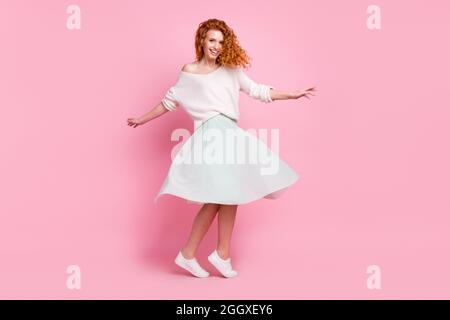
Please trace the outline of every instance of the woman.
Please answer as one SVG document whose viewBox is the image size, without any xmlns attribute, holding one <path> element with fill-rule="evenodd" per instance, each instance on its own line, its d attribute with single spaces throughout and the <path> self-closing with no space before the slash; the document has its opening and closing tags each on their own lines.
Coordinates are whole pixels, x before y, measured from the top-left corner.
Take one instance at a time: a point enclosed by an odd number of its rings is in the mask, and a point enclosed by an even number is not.
<svg viewBox="0 0 450 320">
<path fill-rule="evenodd" d="M 240 47 L 233 31 L 223 20 L 209 19 L 198 26 L 195 39 L 196 61 L 183 66 L 176 84 L 169 89 L 161 102 L 149 112 L 138 118 L 127 118 L 128 125 L 135 128 L 170 111 L 176 111 L 180 105 L 195 120 L 195 132 L 183 144 L 174 159 L 160 191 L 155 200 L 162 194 L 171 194 L 203 205 L 194 220 L 190 235 L 184 247 L 179 252 L 175 260 L 176 264 L 197 277 L 208 277 L 209 273 L 200 266 L 195 256 L 198 247 L 218 212 L 218 225 L 219 233 L 217 249 L 208 256 L 208 260 L 226 278 L 236 277 L 237 273 L 231 266 L 230 243 L 238 205 L 246 203 L 262 198 L 274 199 L 279 197 L 284 190 L 298 179 L 298 175 L 260 140 L 238 127 L 237 122 L 239 116 L 238 101 L 239 91 L 243 91 L 252 97 L 266 103 L 276 100 L 295 99 L 314 95 L 315 87 L 302 91 L 289 92 L 276 89 L 272 86 L 256 83 L 248 77 L 242 68 L 249 64 L 249 58 L 244 50 Z M 264 167 L 262 163 L 239 162 L 231 161 L 233 152 L 239 157 L 266 154 L 265 162 L 276 162 L 278 167 L 270 173 L 263 173 Z M 259 154 L 245 144 L 236 144 L 234 137 L 259 148 Z M 194 164 L 192 158 L 198 159 Z M 236 145 L 241 148 L 236 151 Z"/>
</svg>

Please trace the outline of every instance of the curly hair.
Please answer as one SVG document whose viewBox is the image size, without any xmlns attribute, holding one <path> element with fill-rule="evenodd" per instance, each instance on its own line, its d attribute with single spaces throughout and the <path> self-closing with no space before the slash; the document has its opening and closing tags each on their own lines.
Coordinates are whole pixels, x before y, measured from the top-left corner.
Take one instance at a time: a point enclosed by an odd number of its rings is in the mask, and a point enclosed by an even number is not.
<svg viewBox="0 0 450 320">
<path fill-rule="evenodd" d="M 203 43 L 209 30 L 212 29 L 222 32 L 224 38 L 223 41 L 222 51 L 217 58 L 217 63 L 224 66 L 233 67 L 242 66 L 247 68 L 247 65 L 251 65 L 250 60 L 251 58 L 247 55 L 245 50 L 241 48 L 236 36 L 233 31 L 224 21 L 217 19 L 209 19 L 199 24 L 196 34 L 195 39 L 196 61 L 198 62 L 204 57 L 203 47 Z"/>
</svg>

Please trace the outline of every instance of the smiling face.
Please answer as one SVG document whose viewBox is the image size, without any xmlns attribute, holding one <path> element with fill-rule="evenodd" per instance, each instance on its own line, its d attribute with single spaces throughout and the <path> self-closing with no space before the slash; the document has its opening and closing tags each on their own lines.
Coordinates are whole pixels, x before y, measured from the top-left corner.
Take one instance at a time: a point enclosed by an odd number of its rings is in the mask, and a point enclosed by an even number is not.
<svg viewBox="0 0 450 320">
<path fill-rule="evenodd" d="M 210 29 L 212 30 L 208 30 L 203 46 L 203 50 L 205 57 L 209 60 L 214 60 L 219 56 L 222 51 L 223 41 L 223 35 L 221 31 Z"/>
</svg>

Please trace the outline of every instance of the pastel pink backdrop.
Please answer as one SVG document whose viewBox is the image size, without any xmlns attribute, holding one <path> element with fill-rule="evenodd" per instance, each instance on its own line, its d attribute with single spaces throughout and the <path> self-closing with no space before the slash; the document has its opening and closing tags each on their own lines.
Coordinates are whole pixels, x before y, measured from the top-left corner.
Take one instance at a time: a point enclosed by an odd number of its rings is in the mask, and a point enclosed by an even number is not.
<svg viewBox="0 0 450 320">
<path fill-rule="evenodd" d="M 204 299 L 405 298 L 450 298 L 449 219 L 450 156 L 448 145 L 450 47 L 447 40 L 450 23 L 449 1 L 285 1 L 232 1 L 220 2 L 188 1 L 0 1 L 1 58 L 0 62 L 1 147 L 0 298 L 70 298 Z M 170 165 L 170 153 L 176 142 L 169 141 L 172 130 L 185 127 L 192 132 L 193 121 L 181 110 L 169 113 L 139 129 L 126 126 L 126 118 L 142 115 L 156 105 L 175 80 L 182 65 L 194 60 L 194 34 L 199 22 L 214 17 L 227 21 L 253 60 L 248 74 L 256 81 L 288 90 L 317 86 L 318 94 L 311 99 L 278 101 L 267 105 L 241 94 L 241 128 L 280 129 L 280 155 L 300 174 L 300 180 L 277 201 L 264 199 L 239 207 L 232 242 L 232 258 L 239 275 L 236 279 L 220 279 L 205 259 L 217 242 L 216 220 L 199 249 L 198 260 L 214 275 L 208 279 L 195 279 L 178 270 L 172 261 L 186 239 L 199 206 L 165 195 L 157 205 L 153 202 Z M 381 7 L 382 30 L 372 31 L 366 28 L 366 8 L 373 3 Z M 66 29 L 66 7 L 72 3 L 81 6 L 81 30 Z M 73 264 L 81 266 L 81 291 L 66 288 L 66 267 Z M 368 290 L 366 267 L 376 264 L 381 268 L 381 290 Z"/>
</svg>

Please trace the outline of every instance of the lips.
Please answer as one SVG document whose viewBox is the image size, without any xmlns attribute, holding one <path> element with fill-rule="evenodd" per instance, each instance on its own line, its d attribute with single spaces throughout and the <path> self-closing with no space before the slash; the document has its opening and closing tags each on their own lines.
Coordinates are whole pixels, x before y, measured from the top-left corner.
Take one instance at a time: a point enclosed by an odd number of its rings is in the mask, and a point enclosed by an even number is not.
<svg viewBox="0 0 450 320">
<path fill-rule="evenodd" d="M 212 50 L 208 50 L 210 51 L 212 55 L 218 55 L 218 51 Z"/>
</svg>

